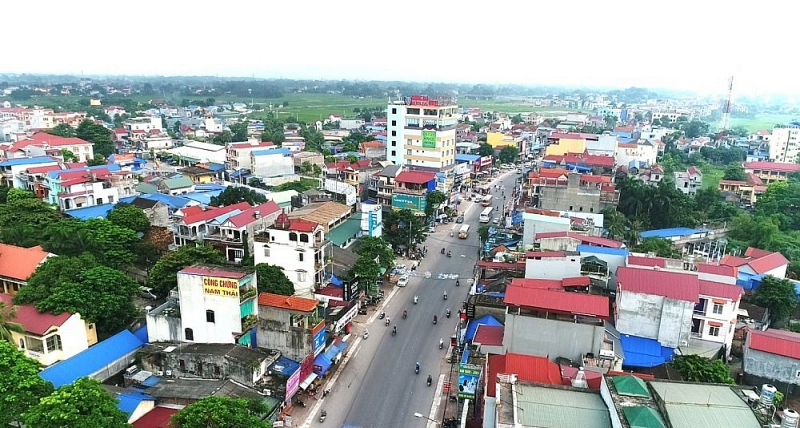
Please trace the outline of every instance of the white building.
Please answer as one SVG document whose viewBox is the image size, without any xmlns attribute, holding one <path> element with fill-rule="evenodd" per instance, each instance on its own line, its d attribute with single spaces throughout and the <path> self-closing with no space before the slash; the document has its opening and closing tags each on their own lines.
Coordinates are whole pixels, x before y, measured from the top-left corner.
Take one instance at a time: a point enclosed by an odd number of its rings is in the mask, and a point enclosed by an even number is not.
<svg viewBox="0 0 800 428">
<path fill-rule="evenodd" d="M 224 123 L 220 119 L 210 118 L 206 118 L 204 122 L 206 132 L 211 133 L 218 134 L 223 132 L 224 128 Z"/>
<path fill-rule="evenodd" d="M 534 279 L 554 279 L 559 280 L 563 278 L 581 277 L 581 257 L 578 252 L 566 251 L 533 251 L 526 253 L 526 261 L 525 278 Z"/>
<path fill-rule="evenodd" d="M 17 140 L 16 136 L 25 131 L 25 122 L 18 119 L 10 118 L 0 120 L 0 142 L 13 142 Z"/>
<path fill-rule="evenodd" d="M 553 232 L 569 232 L 571 221 L 569 217 L 563 216 L 554 216 L 525 212 L 523 215 L 523 238 L 522 243 L 525 248 L 532 248 L 535 240 L 535 236 L 540 233 Z"/>
<path fill-rule="evenodd" d="M 271 177 L 288 176 L 294 174 L 294 161 L 290 150 L 283 148 L 273 148 L 275 149 L 257 150 L 251 151 L 250 155 L 251 171 L 253 176 L 258 177 Z"/>
<path fill-rule="evenodd" d="M 251 139 L 246 142 L 240 142 L 228 143 L 226 146 L 226 168 L 234 170 L 244 169 L 251 170 L 251 158 L 250 154 L 255 150 L 265 150 L 276 147 L 273 142 L 261 142 L 255 139 Z"/>
<path fill-rule="evenodd" d="M 362 203 L 360 207 L 362 215 L 361 218 L 361 231 L 363 236 L 380 237 L 382 236 L 382 204 L 376 204 Z"/>
<path fill-rule="evenodd" d="M 249 340 L 249 335 L 244 335 L 255 323 L 258 311 L 256 302 L 257 294 L 255 275 L 229 267 L 218 267 L 202 265 L 196 265 L 182 269 L 177 275 L 178 288 L 177 299 L 173 296 L 165 303 L 147 314 L 148 335 L 150 342 L 173 341 L 186 341 L 202 343 L 236 343 L 243 344 L 242 338 Z"/>
<path fill-rule="evenodd" d="M 147 117 L 140 117 L 128 119 L 124 124 L 124 126 L 129 132 L 129 134 L 135 131 L 143 131 L 147 133 L 154 129 L 158 130 L 162 129 L 162 125 L 161 118 L 157 116 L 151 116 Z"/>
<path fill-rule="evenodd" d="M 363 119 L 339 119 L 339 128 L 348 130 L 359 129 L 367 124 Z"/>
<path fill-rule="evenodd" d="M 691 166 L 684 172 L 677 171 L 673 173 L 675 186 L 678 190 L 687 195 L 694 196 L 698 190 L 702 188 L 703 178 L 701 171 L 696 166 Z"/>
<path fill-rule="evenodd" d="M 450 169 L 455 163 L 456 133 L 456 126 L 458 122 L 459 110 L 455 103 L 430 99 L 428 96 L 415 95 L 403 101 L 390 104 L 387 111 L 387 160 L 399 165 L 405 165 L 412 167 L 430 168 L 436 170 Z"/>
<path fill-rule="evenodd" d="M 169 149 L 174 147 L 174 142 L 168 134 L 164 133 L 160 133 L 158 134 L 150 134 L 144 138 L 143 143 L 143 150 L 147 151 L 154 150 L 160 150 Z"/>
<path fill-rule="evenodd" d="M 296 218 L 291 220 L 284 212 L 276 219 L 274 227 L 255 237 L 255 241 L 253 253 L 255 264 L 266 263 L 282 267 L 284 272 L 294 285 L 296 296 L 312 298 L 317 287 L 324 283 L 325 275 L 325 251 L 326 244 L 323 226 L 318 223 Z"/>
<path fill-rule="evenodd" d="M 800 126 L 796 125 L 786 125 L 775 127 L 769 140 L 769 157 L 770 161 L 784 163 L 797 163 L 798 155 L 800 155 L 800 141 L 797 140 L 800 136 Z"/>
<path fill-rule="evenodd" d="M 606 134 L 599 135 L 597 140 L 589 139 L 585 139 L 586 150 L 589 155 L 594 155 L 615 157 L 616 155 L 619 142 L 618 140 L 618 136 L 605 133 Z"/>
<path fill-rule="evenodd" d="M 646 165 L 651 166 L 656 164 L 658 152 L 658 146 L 647 140 L 643 140 L 638 143 L 618 143 L 617 152 L 615 158 L 616 165 L 633 166 L 638 167 L 641 165 Z"/>
</svg>

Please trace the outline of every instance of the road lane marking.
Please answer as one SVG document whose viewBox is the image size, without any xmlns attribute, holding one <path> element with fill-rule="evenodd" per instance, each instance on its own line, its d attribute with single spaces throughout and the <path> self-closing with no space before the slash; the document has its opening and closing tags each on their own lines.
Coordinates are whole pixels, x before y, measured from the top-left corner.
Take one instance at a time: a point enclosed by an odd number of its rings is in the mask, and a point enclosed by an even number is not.
<svg viewBox="0 0 800 428">
<path fill-rule="evenodd" d="M 346 365 L 352 357 L 354 357 L 358 350 L 362 341 L 362 337 L 358 337 L 353 344 L 353 352 L 346 355 L 335 371 L 334 376 L 324 385 L 325 389 L 332 389 Z M 324 400 L 317 400 L 317 401 L 312 408 L 310 413 L 302 427 L 303 428 L 310 428 L 318 412 L 323 404 Z"/>
<path fill-rule="evenodd" d="M 437 383 L 436 391 L 433 403 L 431 409 L 426 427 L 429 428 L 433 428 L 439 424 L 438 422 L 434 422 L 437 418 L 438 409 L 440 404 L 442 395 L 444 379 L 445 379 L 445 374 L 440 374 Z"/>
</svg>

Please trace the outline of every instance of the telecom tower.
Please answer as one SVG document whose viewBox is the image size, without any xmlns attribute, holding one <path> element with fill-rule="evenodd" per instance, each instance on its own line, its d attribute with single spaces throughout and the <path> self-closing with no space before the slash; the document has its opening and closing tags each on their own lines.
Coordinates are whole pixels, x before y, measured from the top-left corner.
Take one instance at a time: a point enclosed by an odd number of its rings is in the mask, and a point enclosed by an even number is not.
<svg viewBox="0 0 800 428">
<path fill-rule="evenodd" d="M 732 98 L 733 76 L 730 76 L 728 83 L 728 89 L 727 98 L 724 104 L 722 118 L 720 126 L 720 135 L 726 135 L 730 125 L 730 115 L 732 102 Z"/>
</svg>

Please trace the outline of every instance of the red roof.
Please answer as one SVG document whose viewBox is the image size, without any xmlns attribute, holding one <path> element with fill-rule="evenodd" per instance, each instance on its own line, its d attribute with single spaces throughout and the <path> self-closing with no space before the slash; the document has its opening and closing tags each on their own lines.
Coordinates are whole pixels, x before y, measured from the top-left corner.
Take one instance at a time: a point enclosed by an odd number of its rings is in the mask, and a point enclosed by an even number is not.
<svg viewBox="0 0 800 428">
<path fill-rule="evenodd" d="M 396 177 L 395 181 L 401 183 L 425 184 L 436 179 L 436 174 L 431 172 L 415 171 L 403 171 Z"/>
<path fill-rule="evenodd" d="M 84 145 L 90 145 L 91 143 L 76 137 L 62 137 L 49 134 L 45 133 L 39 133 L 32 135 L 29 140 L 35 145 L 41 145 L 45 142 L 50 146 L 61 146 Z"/>
<path fill-rule="evenodd" d="M 740 257 L 725 255 L 720 261 L 721 265 L 733 267 L 739 267 L 747 265 L 757 274 L 763 274 L 784 265 L 786 265 L 790 262 L 779 252 L 772 252 L 750 247 L 745 252 L 745 257 Z"/>
<path fill-rule="evenodd" d="M 230 221 L 235 227 L 240 228 L 254 222 L 257 218 L 254 213 L 258 212 L 260 217 L 265 217 L 276 212 L 281 211 L 281 208 L 273 201 L 269 201 L 265 203 L 248 209 L 239 214 L 229 217 L 227 221 Z"/>
<path fill-rule="evenodd" d="M 331 297 L 335 297 L 343 299 L 344 298 L 343 287 L 338 287 L 332 284 L 330 284 L 325 287 L 315 292 L 317 294 Z"/>
<path fill-rule="evenodd" d="M 572 277 L 570 278 L 564 278 L 560 280 L 548 279 L 517 278 L 513 278 L 510 285 L 517 286 L 528 289 L 540 289 L 561 290 L 565 287 L 587 286 L 590 285 L 590 277 Z"/>
<path fill-rule="evenodd" d="M 611 183 L 611 177 L 607 176 L 593 175 L 582 174 L 580 178 L 580 181 L 584 182 L 593 183 Z"/>
<path fill-rule="evenodd" d="M 699 282 L 700 287 L 699 292 L 701 295 L 727 299 L 734 301 L 738 301 L 744 292 L 742 287 L 735 285 L 726 284 L 717 282 L 704 280 L 700 279 Z"/>
<path fill-rule="evenodd" d="M 4 244 L 0 244 L 0 277 L 3 277 L 24 282 L 33 274 L 38 266 L 48 258 L 51 254 L 38 246 L 27 248 Z"/>
<path fill-rule="evenodd" d="M 473 343 L 491 346 L 500 346 L 503 344 L 504 330 L 504 326 L 500 326 L 478 325 L 476 332 L 473 339 Z"/>
<path fill-rule="evenodd" d="M 104 177 L 110 175 L 110 170 L 106 167 L 101 168 L 91 169 L 85 169 L 77 171 L 66 171 L 58 174 L 58 178 L 62 180 L 70 180 L 80 178 L 85 178 L 93 176 L 98 177 Z"/>
<path fill-rule="evenodd" d="M 762 170 L 774 172 L 789 172 L 800 171 L 800 164 L 789 163 L 785 163 L 769 162 L 757 161 L 759 162 L 748 162 L 744 164 L 744 168 L 748 170 Z"/>
<path fill-rule="evenodd" d="M 170 418 L 180 410 L 166 407 L 157 406 L 140 417 L 140 418 L 133 422 L 133 428 L 168 428 L 169 426 Z"/>
<path fill-rule="evenodd" d="M 615 162 L 615 158 L 610 156 L 595 155 L 591 155 L 586 152 L 582 153 L 568 153 L 564 155 L 551 155 L 545 156 L 544 161 L 559 163 L 563 162 L 571 164 L 581 164 L 591 166 L 596 166 L 609 167 L 613 166 Z"/>
<path fill-rule="evenodd" d="M 698 263 L 694 266 L 696 266 L 698 272 L 736 278 L 737 274 L 736 268 L 731 266 L 719 265 L 707 263 Z"/>
<path fill-rule="evenodd" d="M 748 259 L 741 257 L 729 255 L 724 255 L 720 261 L 720 264 L 723 265 L 733 267 L 738 267 L 743 266 L 748 264 Z"/>
<path fill-rule="evenodd" d="M 547 258 L 566 257 L 566 253 L 563 251 L 530 251 L 526 253 L 526 258 L 530 259 L 533 258 Z"/>
<path fill-rule="evenodd" d="M 749 329 L 749 334 L 748 343 L 749 348 L 760 351 L 784 356 L 795 359 L 800 359 L 800 334 L 784 330 L 770 329 L 763 331 L 753 329 Z"/>
<path fill-rule="evenodd" d="M 629 256 L 627 264 L 630 265 L 640 266 L 657 267 L 666 268 L 666 259 L 661 257 L 653 257 L 633 256 Z"/>
<path fill-rule="evenodd" d="M 53 171 L 62 169 L 60 165 L 51 165 L 49 166 L 45 166 L 33 167 L 29 168 L 26 170 L 28 174 L 45 174 Z"/>
<path fill-rule="evenodd" d="M 601 247 L 614 248 L 622 248 L 624 244 L 622 242 L 600 237 L 588 236 L 566 231 L 559 231 L 555 232 L 540 232 L 535 235 L 535 240 L 558 238 L 564 238 L 568 237 L 579 241 L 583 244 L 593 245 Z"/>
<path fill-rule="evenodd" d="M 241 279 L 249 275 L 244 272 L 231 271 L 199 265 L 184 268 L 178 272 L 184 274 L 197 275 L 210 276 L 234 279 Z"/>
<path fill-rule="evenodd" d="M 259 306 L 266 306 L 305 312 L 310 312 L 316 309 L 318 302 L 317 300 L 296 296 L 286 296 L 263 292 L 258 295 L 258 302 Z"/>
<path fill-rule="evenodd" d="M 513 285 L 507 286 L 504 301 L 506 305 L 541 309 L 556 312 L 591 315 L 602 318 L 607 318 L 609 314 L 609 302 L 606 296 L 542 289 L 527 288 Z"/>
<path fill-rule="evenodd" d="M 508 353 L 504 355 L 489 355 L 487 359 L 487 395 L 492 397 L 496 395 L 496 383 L 498 374 L 515 374 L 520 381 L 531 382 L 554 385 L 562 385 L 561 373 L 558 365 L 550 361 L 544 357 Z"/>
<path fill-rule="evenodd" d="M 700 284 L 698 277 L 692 274 L 679 272 L 673 272 L 662 270 L 637 268 L 619 267 L 617 271 L 618 291 L 623 292 L 627 291 L 631 292 L 661 296 L 672 299 L 694 302 L 699 302 Z"/>
<path fill-rule="evenodd" d="M 244 211 L 252 207 L 248 202 L 241 202 L 236 204 L 220 207 L 209 206 L 204 209 L 198 206 L 191 207 L 180 210 L 184 214 L 183 221 L 184 224 L 189 225 L 210 220 L 238 209 Z"/>
<path fill-rule="evenodd" d="M 265 142 L 259 142 L 255 144 L 248 142 L 235 143 L 231 143 L 230 146 L 237 149 L 254 148 L 269 147 L 274 146 L 274 142 L 267 141 Z"/>
<path fill-rule="evenodd" d="M 586 379 L 588 388 L 595 390 L 599 390 L 601 386 L 603 374 L 589 370 L 584 370 L 584 375 Z M 571 379 L 575 376 L 579 369 L 579 368 L 561 365 L 560 368 L 562 375 L 562 381 L 564 386 L 571 386 Z"/>
<path fill-rule="evenodd" d="M 59 315 L 55 315 L 49 312 L 41 313 L 33 305 L 16 305 L 16 313 L 15 318 L 11 321 L 21 324 L 27 332 L 40 336 L 44 335 L 53 327 L 59 327 L 73 315 L 65 311 Z M 11 295 L 0 293 L 0 300 L 9 307 L 14 306 Z"/>
<path fill-rule="evenodd" d="M 296 218 L 291 220 L 289 230 L 301 232 L 313 232 L 319 225 L 318 223 L 311 221 L 305 220 L 300 218 Z"/>
</svg>

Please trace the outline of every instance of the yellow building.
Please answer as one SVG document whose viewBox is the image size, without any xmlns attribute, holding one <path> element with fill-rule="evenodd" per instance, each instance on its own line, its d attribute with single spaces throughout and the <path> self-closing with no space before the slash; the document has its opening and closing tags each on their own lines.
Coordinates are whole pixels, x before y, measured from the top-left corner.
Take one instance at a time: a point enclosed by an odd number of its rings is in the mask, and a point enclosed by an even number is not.
<svg viewBox="0 0 800 428">
<path fill-rule="evenodd" d="M 487 134 L 487 143 L 491 146 L 496 149 L 501 148 L 506 146 L 510 146 L 517 147 L 517 143 L 513 136 L 509 136 L 499 132 L 491 132 Z"/>
<path fill-rule="evenodd" d="M 215 178 L 216 174 L 214 171 L 205 168 L 199 165 L 180 169 L 178 172 L 187 177 L 191 179 L 194 184 L 205 184 L 212 183 Z"/>
<path fill-rule="evenodd" d="M 555 143 L 551 144 L 546 147 L 545 153 L 546 157 L 552 155 L 557 156 L 562 156 L 568 153 L 584 153 L 586 149 L 585 139 L 571 138 L 561 138 Z"/>
</svg>

